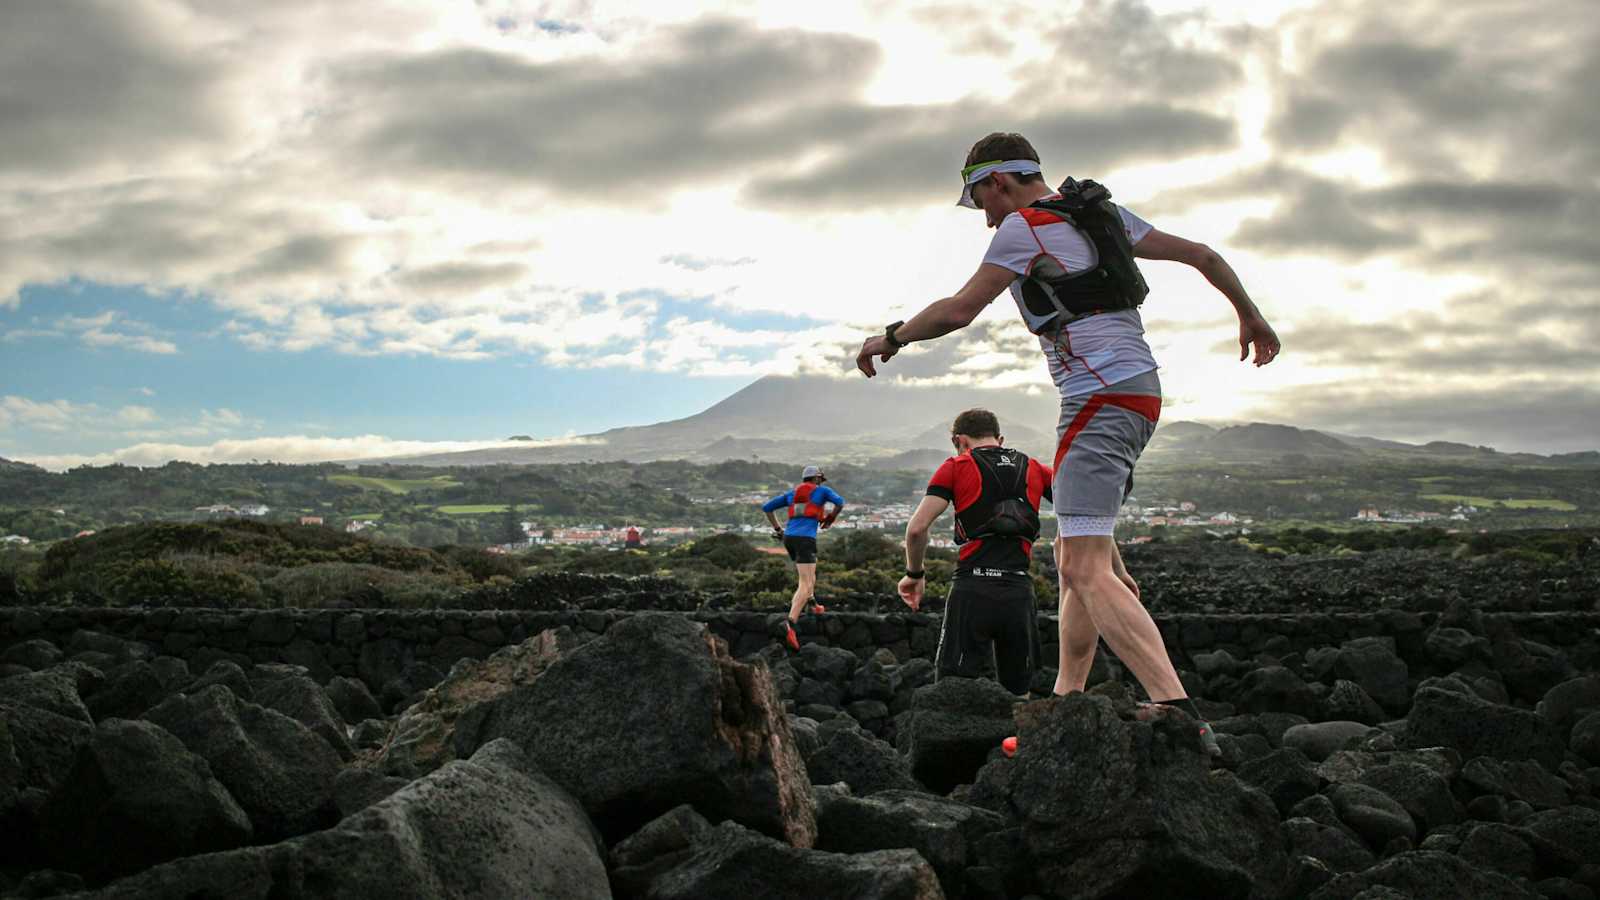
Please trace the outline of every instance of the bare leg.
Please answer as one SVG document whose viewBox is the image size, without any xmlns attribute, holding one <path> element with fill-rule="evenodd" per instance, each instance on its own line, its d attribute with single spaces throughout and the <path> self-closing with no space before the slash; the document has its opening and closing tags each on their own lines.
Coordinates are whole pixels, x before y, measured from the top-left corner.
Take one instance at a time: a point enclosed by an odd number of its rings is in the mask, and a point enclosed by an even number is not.
<svg viewBox="0 0 1600 900">
<path fill-rule="evenodd" d="M 1065 538 L 1067 561 L 1065 572 L 1066 584 L 1084 608 L 1109 647 L 1132 672 L 1153 700 L 1170 700 L 1186 698 L 1187 694 L 1168 656 L 1158 628 L 1134 593 L 1116 573 L 1117 550 L 1111 536 L 1081 536 Z"/>
<path fill-rule="evenodd" d="M 816 563 L 796 563 L 798 582 L 797 588 L 793 596 L 788 618 L 790 622 L 797 622 L 805 606 L 809 604 L 814 594 Z"/>
<path fill-rule="evenodd" d="M 1055 548 L 1059 582 L 1059 660 L 1058 675 L 1053 690 L 1058 695 L 1084 690 L 1092 665 L 1100 636 L 1093 620 L 1078 594 L 1070 589 L 1067 580 L 1067 550 L 1064 538 L 1057 538 Z"/>
</svg>

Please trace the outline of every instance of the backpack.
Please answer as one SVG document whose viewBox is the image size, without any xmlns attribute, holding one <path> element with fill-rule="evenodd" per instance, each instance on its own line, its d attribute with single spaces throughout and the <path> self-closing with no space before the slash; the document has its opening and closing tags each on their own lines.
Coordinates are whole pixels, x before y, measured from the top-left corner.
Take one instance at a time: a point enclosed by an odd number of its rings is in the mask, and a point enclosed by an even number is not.
<svg viewBox="0 0 1600 900">
<path fill-rule="evenodd" d="M 1000 472 L 1001 466 L 985 459 L 988 454 L 978 453 L 979 448 L 969 453 L 981 472 L 983 497 L 995 497 L 989 519 L 973 529 L 966 529 L 962 541 L 991 538 L 1017 538 L 1031 543 L 1037 540 L 1040 532 L 1040 522 L 1037 510 L 1028 497 L 1030 459 L 1024 454 L 1014 451 L 1003 466 L 1015 469 L 1008 478 Z"/>
<path fill-rule="evenodd" d="M 787 515 L 791 520 L 798 517 L 805 518 L 822 519 L 825 515 L 823 505 L 811 502 L 811 497 L 819 485 L 814 483 L 803 482 L 795 487 Z"/>
</svg>

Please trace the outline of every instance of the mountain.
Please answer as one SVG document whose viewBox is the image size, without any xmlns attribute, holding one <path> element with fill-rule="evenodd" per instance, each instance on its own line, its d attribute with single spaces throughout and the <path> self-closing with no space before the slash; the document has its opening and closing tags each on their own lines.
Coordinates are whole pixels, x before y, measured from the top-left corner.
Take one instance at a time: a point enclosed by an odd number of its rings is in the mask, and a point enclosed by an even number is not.
<svg viewBox="0 0 1600 900">
<path fill-rule="evenodd" d="M 470 451 L 362 461 L 438 465 L 479 465 L 628 460 L 635 462 L 676 459 L 707 463 L 750 458 L 797 463 L 856 463 L 875 467 L 927 468 L 949 455 L 949 424 L 960 411 L 978 406 L 996 412 L 1007 443 L 1043 460 L 1053 458 L 1058 401 L 1053 391 L 908 384 L 885 375 L 875 379 L 769 375 L 694 415 L 650 425 L 622 427 L 560 443 L 537 442 Z M 1217 424 L 1178 421 L 1161 423 L 1144 455 L 1148 461 L 1180 464 L 1212 458 L 1234 461 L 1273 459 L 1292 454 L 1323 458 L 1357 459 L 1397 454 L 1474 463 L 1594 466 L 1600 459 L 1595 451 L 1548 457 L 1531 454 L 1501 454 L 1489 448 L 1439 440 L 1421 445 L 1258 422 Z"/>
</svg>

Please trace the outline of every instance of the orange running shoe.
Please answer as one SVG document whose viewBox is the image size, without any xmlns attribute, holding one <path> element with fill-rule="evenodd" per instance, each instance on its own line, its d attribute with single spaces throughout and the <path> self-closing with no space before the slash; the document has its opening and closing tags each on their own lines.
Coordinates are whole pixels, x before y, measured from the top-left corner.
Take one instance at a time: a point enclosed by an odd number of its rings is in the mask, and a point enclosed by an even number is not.
<svg viewBox="0 0 1600 900">
<path fill-rule="evenodd" d="M 1008 758 L 1014 757 L 1018 747 L 1018 739 L 1015 735 L 1006 738 L 1002 741 L 1001 748 L 1004 755 Z"/>
<path fill-rule="evenodd" d="M 798 652 L 800 648 L 799 640 L 792 623 L 786 621 L 786 627 L 785 644 L 793 651 Z"/>
<path fill-rule="evenodd" d="M 810 612 L 815 615 L 821 615 L 827 612 L 827 607 L 813 600 L 810 606 Z"/>
</svg>

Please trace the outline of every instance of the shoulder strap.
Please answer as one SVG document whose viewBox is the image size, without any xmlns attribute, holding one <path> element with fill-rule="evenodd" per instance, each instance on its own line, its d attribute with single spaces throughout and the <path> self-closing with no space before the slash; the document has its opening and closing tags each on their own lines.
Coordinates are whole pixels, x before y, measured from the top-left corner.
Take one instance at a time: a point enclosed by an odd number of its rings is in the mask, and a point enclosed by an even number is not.
<svg viewBox="0 0 1600 900">
<path fill-rule="evenodd" d="M 1028 472 L 1028 458 L 1020 452 L 1016 454 L 1020 459 L 1018 475 L 1009 491 L 995 500 L 1019 496 L 1026 500 Z M 984 460 L 981 454 L 975 450 L 969 454 L 988 477 L 984 480 L 990 480 L 997 488 L 1004 489 L 998 471 L 991 463 Z"/>
</svg>

